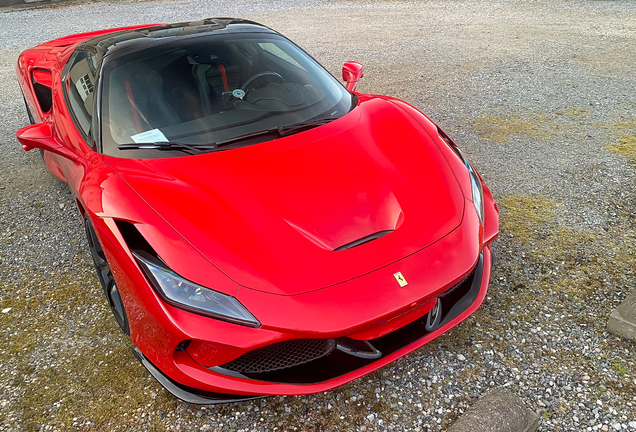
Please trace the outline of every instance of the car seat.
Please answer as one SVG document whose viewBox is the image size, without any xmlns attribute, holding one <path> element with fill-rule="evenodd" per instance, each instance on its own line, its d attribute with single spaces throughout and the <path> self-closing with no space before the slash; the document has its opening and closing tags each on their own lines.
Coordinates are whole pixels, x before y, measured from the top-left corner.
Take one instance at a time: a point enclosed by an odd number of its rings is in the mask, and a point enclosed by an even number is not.
<svg viewBox="0 0 636 432">
<path fill-rule="evenodd" d="M 108 118 L 111 134 L 117 143 L 131 143 L 131 136 L 142 132 L 175 124 L 180 122 L 179 116 L 166 100 L 163 95 L 163 81 L 160 75 L 142 62 L 137 62 L 114 69 L 109 82 L 109 99 Z"/>
<path fill-rule="evenodd" d="M 233 56 L 231 50 L 225 45 L 209 45 L 190 54 L 187 60 L 193 65 L 192 72 L 197 84 L 203 104 L 203 108 L 205 115 L 210 115 L 217 104 L 223 92 L 231 91 L 240 87 L 241 81 L 241 67 L 233 62 Z"/>
</svg>

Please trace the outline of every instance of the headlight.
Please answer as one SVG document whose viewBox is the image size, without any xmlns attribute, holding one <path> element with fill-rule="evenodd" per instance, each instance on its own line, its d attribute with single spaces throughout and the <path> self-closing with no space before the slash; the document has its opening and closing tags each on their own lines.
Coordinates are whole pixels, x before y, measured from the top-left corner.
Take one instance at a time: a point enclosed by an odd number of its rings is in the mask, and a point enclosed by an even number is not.
<svg viewBox="0 0 636 432">
<path fill-rule="evenodd" d="M 476 211 L 479 217 L 482 226 L 484 222 L 484 214 L 483 191 L 481 182 L 477 173 L 463 153 L 459 148 L 455 147 L 461 156 L 466 167 L 469 173 L 471 182 L 472 198 L 473 203 Z"/>
<path fill-rule="evenodd" d="M 472 201 L 481 223 L 483 227 L 484 219 L 484 212 L 483 191 L 481 182 L 477 173 L 463 153 L 442 130 L 438 127 L 439 136 L 451 147 L 451 149 L 457 153 L 463 161 L 469 173 L 471 183 Z"/>
<path fill-rule="evenodd" d="M 480 221 L 483 226 L 484 222 L 484 192 L 481 186 L 481 182 L 477 173 L 466 157 L 464 157 L 464 162 L 468 171 L 470 175 L 470 186 L 472 190 L 473 194 L 473 203 L 475 206 L 475 210 Z"/>
<path fill-rule="evenodd" d="M 136 253 L 132 253 L 142 266 L 155 289 L 165 301 L 179 308 L 221 320 L 251 327 L 260 327 L 260 322 L 235 298 L 215 291 L 186 280 L 167 268 L 152 262 Z"/>
</svg>

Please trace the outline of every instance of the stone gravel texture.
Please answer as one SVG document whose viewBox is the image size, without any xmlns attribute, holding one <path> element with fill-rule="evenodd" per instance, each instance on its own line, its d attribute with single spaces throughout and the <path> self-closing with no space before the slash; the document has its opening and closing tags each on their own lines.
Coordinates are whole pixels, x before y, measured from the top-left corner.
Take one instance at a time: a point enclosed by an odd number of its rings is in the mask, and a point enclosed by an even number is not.
<svg viewBox="0 0 636 432">
<path fill-rule="evenodd" d="M 636 346 L 605 331 L 608 315 L 635 286 L 636 206 L 636 1 L 500 0 L 363 1 L 341 2 L 304 0 L 256 1 L 92 2 L 0 14 L 0 373 L 0 431 L 96 430 L 271 431 L 296 430 L 386 430 L 443 431 L 490 388 L 504 386 L 542 416 L 540 431 L 636 431 Z M 39 43 L 72 33 L 133 24 L 201 19 L 210 16 L 237 16 L 255 20 L 275 28 L 299 44 L 337 76 L 344 61 L 355 59 L 366 65 L 359 91 L 398 96 L 426 112 L 463 147 L 490 187 L 501 208 L 501 237 L 492 245 L 496 259 L 488 299 L 471 318 L 427 346 L 366 377 L 326 393 L 299 397 L 277 397 L 221 406 L 198 407 L 178 401 L 161 388 L 134 358 L 130 341 L 117 331 L 92 268 L 80 219 L 68 189 L 45 169 L 38 152 L 23 153 L 13 134 L 28 122 L 13 69 L 19 52 Z"/>
</svg>

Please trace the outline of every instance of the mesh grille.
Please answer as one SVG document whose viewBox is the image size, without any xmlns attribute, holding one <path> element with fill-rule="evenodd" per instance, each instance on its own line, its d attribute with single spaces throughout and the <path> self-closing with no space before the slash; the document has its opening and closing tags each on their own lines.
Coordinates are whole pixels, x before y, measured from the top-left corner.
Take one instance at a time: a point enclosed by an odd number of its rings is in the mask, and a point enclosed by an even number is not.
<svg viewBox="0 0 636 432">
<path fill-rule="evenodd" d="M 52 103 L 52 90 L 38 83 L 33 82 L 33 87 L 39 104 L 43 112 L 47 112 L 51 109 Z"/>
<path fill-rule="evenodd" d="M 223 368 L 243 373 L 258 373 L 267 372 L 289 368 L 315 360 L 325 356 L 332 352 L 336 348 L 336 343 L 334 339 L 298 339 L 278 343 L 267 346 L 251 351 L 232 361 L 221 366 Z"/>
<path fill-rule="evenodd" d="M 475 269 L 472 269 L 474 270 L 470 273 L 462 280 L 454 286 L 449 289 L 443 293 L 439 295 L 440 299 L 448 296 L 459 288 L 463 286 L 464 284 L 470 280 L 472 283 L 472 279 L 475 273 Z"/>
</svg>

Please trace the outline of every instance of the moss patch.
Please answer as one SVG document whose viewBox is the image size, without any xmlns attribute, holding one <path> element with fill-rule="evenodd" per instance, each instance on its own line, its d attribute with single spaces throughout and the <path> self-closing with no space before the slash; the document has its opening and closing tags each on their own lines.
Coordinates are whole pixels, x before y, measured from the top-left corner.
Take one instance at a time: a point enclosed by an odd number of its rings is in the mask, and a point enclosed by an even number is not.
<svg viewBox="0 0 636 432">
<path fill-rule="evenodd" d="M 608 130 L 611 134 L 613 136 L 614 142 L 606 145 L 606 148 L 611 151 L 629 159 L 636 165 L 636 119 L 621 119 L 606 125 L 597 125 L 597 127 Z"/>
<path fill-rule="evenodd" d="M 636 266 L 635 242 L 634 232 L 624 231 L 618 234 L 559 226 L 555 221 L 555 210 L 562 206 L 552 199 L 539 195 L 531 196 L 515 195 L 498 199 L 501 210 L 501 232 L 511 236 L 514 242 L 524 250 L 523 255 L 539 268 L 538 277 L 531 285 L 541 291 L 550 290 L 561 293 L 566 293 L 582 298 L 594 291 L 614 282 L 620 285 L 624 275 L 630 273 Z"/>
<path fill-rule="evenodd" d="M 109 347 L 99 346 L 81 350 L 79 355 L 63 351 L 57 354 L 65 359 L 61 364 L 40 371 L 26 383 L 24 395 L 20 402 L 23 413 L 23 423 L 26 429 L 37 430 L 43 422 L 56 427 L 68 427 L 72 424 L 90 426 L 94 430 L 114 430 L 126 423 L 125 417 L 147 403 L 175 405 L 175 401 L 164 392 L 153 402 L 150 396 L 150 388 L 156 388 L 157 384 L 149 379 L 147 372 L 132 356 L 130 342 L 109 350 Z"/>
<path fill-rule="evenodd" d="M 531 238 L 535 238 L 539 235 L 539 231 L 548 222 L 552 219 L 553 213 L 556 203 L 553 199 L 540 195 L 528 196 L 530 195 L 514 195 L 498 199 L 502 214 L 500 220 L 501 230 L 527 243 Z"/>
<path fill-rule="evenodd" d="M 172 410 L 178 402 L 159 386 L 139 363 L 131 352 L 132 344 L 121 332 L 113 320 L 96 278 L 88 271 L 82 276 L 71 277 L 59 274 L 32 275 L 16 284 L 5 284 L 0 287 L 0 303 L 3 308 L 12 308 L 8 313 L 0 314 L 0 328 L 3 334 L 3 342 L 0 352 L 0 367 L 15 371 L 10 377 L 10 385 L 20 389 L 19 398 L 12 403 L 12 409 L 19 413 L 20 430 L 37 431 L 47 424 L 55 429 L 101 430 L 106 431 L 123 429 L 141 419 L 145 425 L 148 418 L 136 419 L 137 410 L 152 404 L 153 413 Z"/>
<path fill-rule="evenodd" d="M 499 143 L 507 142 L 511 136 L 522 135 L 534 135 L 537 131 L 536 122 L 528 118 L 523 118 L 517 115 L 506 117 L 488 114 L 478 116 L 474 125 L 475 130 L 482 138 Z"/>
<path fill-rule="evenodd" d="M 619 131 L 636 130 L 636 119 L 622 119 L 615 121 L 609 125 L 609 129 L 613 131 Z"/>
<path fill-rule="evenodd" d="M 561 116 L 573 118 L 587 118 L 591 117 L 591 113 L 588 109 L 568 108 L 569 109 L 564 109 L 556 111 L 555 113 L 557 116 Z"/>
<path fill-rule="evenodd" d="M 533 108 L 521 109 L 520 114 L 499 113 L 479 115 L 474 121 L 473 128 L 481 138 L 491 142 L 502 143 L 508 142 L 513 137 L 524 136 L 543 141 L 561 135 L 581 139 L 587 134 L 586 127 L 590 126 L 591 113 L 587 109 L 569 108 L 545 113 Z"/>
<path fill-rule="evenodd" d="M 620 143 L 606 145 L 609 150 L 614 152 L 629 159 L 636 165 L 636 136 L 630 135 L 623 135 L 618 137 Z"/>
</svg>

